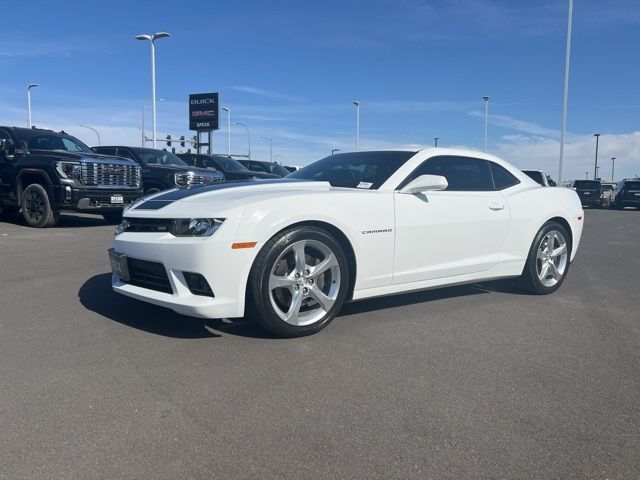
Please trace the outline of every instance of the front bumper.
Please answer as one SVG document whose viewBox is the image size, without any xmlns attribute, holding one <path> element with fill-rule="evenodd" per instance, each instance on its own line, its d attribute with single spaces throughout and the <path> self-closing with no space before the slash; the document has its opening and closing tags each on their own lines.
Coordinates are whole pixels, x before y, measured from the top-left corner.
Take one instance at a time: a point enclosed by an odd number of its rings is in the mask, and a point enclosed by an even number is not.
<svg viewBox="0 0 640 480">
<path fill-rule="evenodd" d="M 619 200 L 618 204 L 622 207 L 640 207 L 640 197 L 636 198 L 633 197 L 629 198 L 624 198 Z"/>
<path fill-rule="evenodd" d="M 141 189 L 95 189 L 79 188 L 67 185 L 56 185 L 51 187 L 51 192 L 55 210 L 69 210 L 85 212 L 89 212 L 109 210 L 122 210 L 124 206 L 133 202 L 138 198 L 142 197 L 143 193 Z M 119 195 L 123 197 L 123 204 L 111 203 L 111 197 L 114 195 Z"/>
<path fill-rule="evenodd" d="M 232 240 L 223 231 L 229 232 L 238 226 L 227 225 L 228 220 L 212 237 L 202 238 L 179 238 L 167 233 L 150 233 L 126 232 L 116 237 L 114 250 L 136 259 L 161 263 L 166 270 L 173 293 L 166 293 L 126 283 L 115 275 L 111 278 L 114 291 L 140 300 L 171 309 L 180 314 L 203 318 L 236 318 L 244 315 L 246 285 L 252 263 L 262 244 L 258 244 L 252 249 L 231 249 Z M 213 291 L 214 298 L 191 294 L 184 276 L 184 272 L 198 273 L 204 276 Z"/>
</svg>

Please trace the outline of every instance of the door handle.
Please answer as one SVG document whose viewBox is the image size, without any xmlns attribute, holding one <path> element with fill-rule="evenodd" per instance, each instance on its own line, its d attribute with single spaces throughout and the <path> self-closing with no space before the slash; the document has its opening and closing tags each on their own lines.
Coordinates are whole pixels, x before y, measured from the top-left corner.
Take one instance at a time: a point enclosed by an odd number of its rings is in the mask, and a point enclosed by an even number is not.
<svg viewBox="0 0 640 480">
<path fill-rule="evenodd" d="M 505 206 L 503 203 L 496 202 L 492 202 L 489 206 L 490 209 L 494 211 L 504 210 Z"/>
</svg>

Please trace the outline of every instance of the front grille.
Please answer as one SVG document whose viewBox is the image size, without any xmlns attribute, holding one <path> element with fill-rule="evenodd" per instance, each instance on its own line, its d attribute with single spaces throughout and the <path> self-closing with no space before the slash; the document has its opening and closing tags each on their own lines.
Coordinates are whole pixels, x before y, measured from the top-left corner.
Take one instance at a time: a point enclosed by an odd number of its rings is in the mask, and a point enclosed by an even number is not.
<svg viewBox="0 0 640 480">
<path fill-rule="evenodd" d="M 173 292 L 165 267 L 161 263 L 148 261 L 132 258 L 127 258 L 130 279 L 128 283 L 136 286 L 166 293 L 172 294 Z"/>
<path fill-rule="evenodd" d="M 162 233 L 169 232 L 173 219 L 143 218 L 128 218 L 128 217 L 123 220 L 123 225 L 126 232 L 145 232 Z"/>
<path fill-rule="evenodd" d="M 139 166 L 135 165 L 128 165 L 104 163 L 92 162 L 82 162 L 81 166 L 82 170 L 82 181 L 86 186 L 105 187 L 110 187 L 139 188 L 141 175 Z"/>
<path fill-rule="evenodd" d="M 224 177 L 220 175 L 210 175 L 202 174 L 191 172 L 186 172 L 184 173 L 180 173 L 175 175 L 175 183 L 179 186 L 183 187 L 195 185 L 212 184 L 220 183 L 224 181 Z"/>
</svg>

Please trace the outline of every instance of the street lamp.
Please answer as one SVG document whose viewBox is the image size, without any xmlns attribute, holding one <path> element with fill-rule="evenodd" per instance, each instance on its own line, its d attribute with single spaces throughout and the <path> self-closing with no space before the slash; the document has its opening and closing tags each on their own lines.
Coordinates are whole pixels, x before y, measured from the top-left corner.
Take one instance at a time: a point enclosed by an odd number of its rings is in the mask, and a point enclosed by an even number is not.
<svg viewBox="0 0 640 480">
<path fill-rule="evenodd" d="M 231 155 L 231 112 L 229 107 L 223 107 L 222 110 L 226 112 L 227 112 L 227 133 L 228 153 L 229 158 Z"/>
<path fill-rule="evenodd" d="M 360 130 L 360 102 L 358 101 L 353 101 L 353 104 L 356 108 L 356 137 L 355 150 L 357 151 L 359 150 Z"/>
<path fill-rule="evenodd" d="M 28 84 L 27 89 L 28 111 L 28 128 L 32 128 L 32 121 L 31 100 L 31 89 L 39 86 L 38 84 L 30 83 L 32 84 Z"/>
<path fill-rule="evenodd" d="M 259 138 L 269 141 L 270 145 L 270 160 L 272 163 L 273 159 L 273 151 L 272 146 L 273 144 L 272 139 L 267 137 L 262 136 Z"/>
<path fill-rule="evenodd" d="M 589 179 L 588 178 L 588 173 L 590 172 L 587 172 L 589 171 L 585 172 L 585 180 Z"/>
<path fill-rule="evenodd" d="M 147 140 L 145 133 L 145 115 L 146 105 L 150 103 L 148 102 L 144 102 L 142 108 L 142 141 L 141 145 L 144 149 L 145 143 Z M 157 102 L 161 102 L 166 101 L 162 98 L 157 98 L 156 100 Z"/>
<path fill-rule="evenodd" d="M 439 147 L 438 146 L 439 137 L 434 137 L 434 139 L 435 147 Z"/>
<path fill-rule="evenodd" d="M 97 136 L 98 140 L 98 146 L 102 145 L 101 144 L 101 139 L 99 133 L 95 128 L 85 125 L 79 124 L 78 126 L 89 129 L 93 131 L 94 131 Z"/>
<path fill-rule="evenodd" d="M 612 169 L 611 180 L 613 183 L 614 179 L 614 175 L 615 163 L 616 157 L 611 157 L 612 165 Z"/>
<path fill-rule="evenodd" d="M 487 151 L 488 137 L 488 105 L 490 97 L 488 96 L 483 96 L 484 104 L 484 149 L 485 153 Z"/>
<path fill-rule="evenodd" d="M 336 151 L 337 152 L 341 150 L 336 148 L 331 150 L 331 155 L 334 155 Z"/>
<path fill-rule="evenodd" d="M 238 125 L 243 127 L 246 129 L 248 137 L 248 159 L 251 159 L 251 136 L 249 128 L 243 123 L 239 122 L 236 122 L 232 124 L 234 125 Z"/>
<path fill-rule="evenodd" d="M 571 42 L 572 32 L 573 0 L 568 0 L 568 21 L 566 45 L 564 77 L 563 100 L 561 126 L 560 152 L 559 159 L 559 169 L 558 184 L 561 185 L 563 178 L 563 172 L 564 150 L 566 134 L 567 111 L 568 105 L 568 94 L 569 84 L 570 62 Z"/>
<path fill-rule="evenodd" d="M 152 110 L 153 148 L 156 149 L 156 120 L 157 122 L 156 113 L 156 92 L 155 69 L 155 41 L 170 36 L 170 34 L 166 32 L 158 32 L 152 35 L 144 34 L 138 35 L 133 38 L 143 41 L 146 40 L 150 41 L 151 47 L 151 68 L 152 90 Z"/>
<path fill-rule="evenodd" d="M 597 177 L 598 163 L 598 155 L 599 139 L 600 133 L 596 133 L 595 132 L 594 137 L 596 137 L 596 144 L 595 157 L 594 176 L 594 181 Z"/>
</svg>

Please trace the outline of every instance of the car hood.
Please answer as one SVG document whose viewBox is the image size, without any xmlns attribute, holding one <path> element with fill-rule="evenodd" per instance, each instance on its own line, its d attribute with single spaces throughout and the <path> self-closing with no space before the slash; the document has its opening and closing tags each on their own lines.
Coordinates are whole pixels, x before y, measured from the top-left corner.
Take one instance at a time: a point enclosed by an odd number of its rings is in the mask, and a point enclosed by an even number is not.
<svg viewBox="0 0 640 480">
<path fill-rule="evenodd" d="M 228 182 L 221 184 L 175 189 L 163 192 L 141 199 L 132 206 L 129 212 L 146 216 L 144 212 L 149 212 L 153 215 L 172 215 L 190 206 L 195 209 L 202 205 L 210 206 L 214 204 L 217 211 L 231 209 L 251 203 L 263 202 L 274 198 L 303 196 L 336 190 L 345 191 L 346 189 L 335 189 L 327 182 L 304 181 L 289 179 L 277 179 L 273 180 L 265 180 Z M 355 193 L 365 190 L 347 189 Z"/>
<path fill-rule="evenodd" d="M 74 161 L 84 161 L 91 160 L 99 162 L 125 164 L 136 164 L 138 163 L 130 159 L 94 153 L 80 152 L 72 152 L 61 150 L 46 150 L 30 149 L 29 153 L 50 157 L 55 157 L 55 159 Z"/>
</svg>

